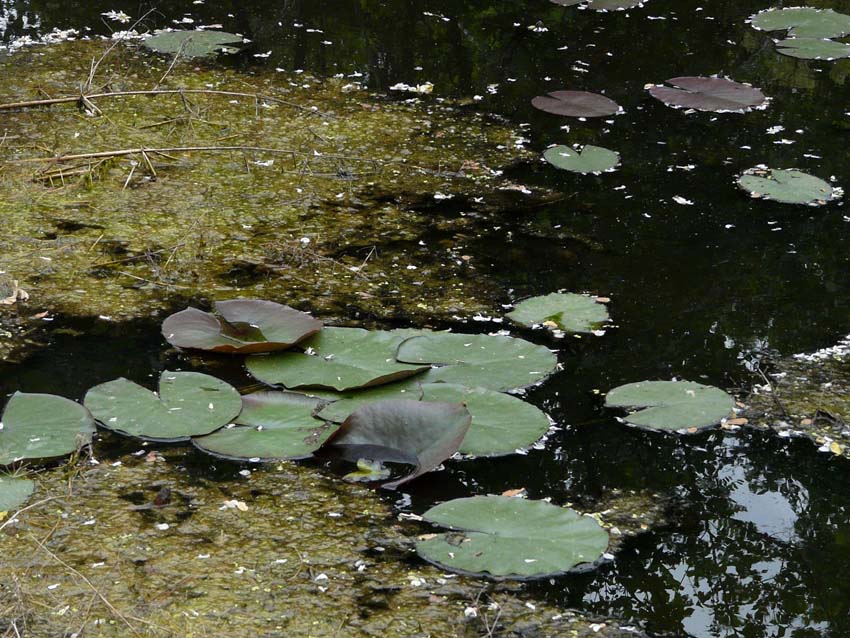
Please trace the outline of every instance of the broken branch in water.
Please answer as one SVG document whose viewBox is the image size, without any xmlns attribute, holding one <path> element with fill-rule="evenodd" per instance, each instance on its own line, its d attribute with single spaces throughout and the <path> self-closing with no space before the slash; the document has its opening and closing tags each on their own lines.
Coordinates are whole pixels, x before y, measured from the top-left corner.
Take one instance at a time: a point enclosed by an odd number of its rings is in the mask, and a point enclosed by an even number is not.
<svg viewBox="0 0 850 638">
<path fill-rule="evenodd" d="M 99 111 L 92 102 L 93 100 L 135 96 L 175 95 L 200 94 L 251 98 L 258 102 L 265 101 L 277 103 L 318 115 L 329 116 L 326 113 L 272 96 L 263 94 L 209 89 L 150 89 L 146 90 L 119 91 L 85 94 L 81 93 L 80 95 L 15 102 L 0 104 L 0 110 L 20 109 L 71 103 L 78 103 L 91 110 Z"/>
</svg>

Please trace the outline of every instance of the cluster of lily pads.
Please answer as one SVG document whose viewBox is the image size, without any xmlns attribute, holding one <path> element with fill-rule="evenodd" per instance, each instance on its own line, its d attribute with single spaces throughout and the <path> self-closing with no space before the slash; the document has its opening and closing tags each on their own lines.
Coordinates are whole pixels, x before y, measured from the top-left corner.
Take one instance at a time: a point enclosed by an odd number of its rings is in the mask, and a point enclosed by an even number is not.
<svg viewBox="0 0 850 638">
<path fill-rule="evenodd" d="M 238 299 L 216 303 L 212 313 L 189 307 L 168 317 L 161 326 L 164 338 L 179 349 L 245 356 L 246 369 L 269 388 L 244 395 L 225 381 L 199 372 L 163 371 L 157 393 L 121 377 L 89 389 L 81 405 L 61 396 L 16 392 L 7 402 L 0 426 L 0 467 L 66 456 L 91 443 L 97 425 L 119 434 L 151 442 L 190 442 L 199 450 L 215 456 L 245 462 L 303 459 L 325 449 L 358 466 L 346 479 L 372 482 L 393 489 L 430 471 L 454 455 L 486 457 L 526 450 L 544 438 L 552 425 L 547 414 L 513 394 L 544 380 L 557 369 L 557 357 L 551 349 L 508 334 L 463 334 L 414 329 L 368 330 L 352 327 L 327 327 L 309 314 L 271 301 Z M 593 519 L 548 503 L 500 496 L 479 496 L 448 501 L 429 510 L 422 518 L 456 531 L 420 537 L 416 549 L 423 558 L 459 572 L 518 578 L 548 576 L 599 558 L 608 546 L 607 532 Z M 652 381 L 622 386 L 608 393 L 607 406 L 640 408 L 623 419 L 629 424 L 661 430 L 684 430 L 714 425 L 732 413 L 732 398 L 719 389 L 688 382 Z M 556 337 L 569 333 L 603 333 L 610 316 L 596 297 L 571 293 L 555 293 L 519 302 L 506 317 L 518 326 L 549 329 Z M 19 476 L 1 476 L 0 481 L 0 512 L 21 505 L 33 493 L 34 482 Z M 384 463 L 409 465 L 408 473 L 393 477 Z"/>
<path fill-rule="evenodd" d="M 827 10 L 804 7 L 769 9 L 752 16 L 748 21 L 755 29 L 767 31 L 787 30 L 789 38 L 776 42 L 779 52 L 793 57 L 826 60 L 850 57 L 850 45 L 832 39 L 850 34 L 850 16 Z M 766 109 L 770 101 L 759 88 L 724 77 L 683 76 L 666 80 L 666 84 L 648 84 L 646 88 L 651 96 L 673 108 L 721 113 L 745 113 L 755 109 Z M 841 197 L 842 190 L 817 177 L 795 169 L 774 169 L 759 165 L 745 171 L 737 180 L 737 185 L 753 197 L 791 204 L 821 205 Z M 539 110 L 556 115 L 580 118 L 610 117 L 625 112 L 621 106 L 606 96 L 586 91 L 561 90 L 533 98 L 532 105 Z M 620 156 L 616 151 L 593 145 L 578 146 L 554 145 L 544 151 L 543 158 L 556 168 L 582 174 L 598 174 L 614 171 L 620 164 Z M 618 2 L 551 0 L 557 4 L 567 6 L 580 4 L 599 10 L 634 8 L 639 2 Z"/>
</svg>

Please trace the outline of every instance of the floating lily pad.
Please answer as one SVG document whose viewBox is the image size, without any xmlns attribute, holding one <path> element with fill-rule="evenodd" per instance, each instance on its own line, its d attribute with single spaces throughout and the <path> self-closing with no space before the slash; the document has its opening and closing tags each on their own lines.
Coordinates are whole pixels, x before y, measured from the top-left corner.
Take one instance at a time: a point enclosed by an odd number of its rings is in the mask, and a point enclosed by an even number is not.
<svg viewBox="0 0 850 638">
<path fill-rule="evenodd" d="M 548 349 L 521 339 L 505 336 L 473 335 L 450 333 L 433 333 L 433 334 L 409 338 L 399 346 L 396 358 L 400 361 L 416 364 L 432 364 L 440 366 L 430 370 L 421 378 L 422 382 L 441 382 L 506 391 L 525 387 L 538 382 L 550 375 L 557 368 L 557 357 Z"/>
<path fill-rule="evenodd" d="M 599 330 L 609 317 L 606 307 L 589 296 L 572 293 L 552 293 L 547 295 L 529 298 L 516 304 L 515 309 L 505 315 L 513 322 L 528 327 L 543 325 L 549 329 L 577 333 L 589 333 Z"/>
<path fill-rule="evenodd" d="M 765 31 L 787 30 L 790 38 L 829 38 L 840 37 L 850 34 L 850 16 L 836 12 L 830 9 L 819 9 L 808 7 L 793 7 L 789 8 L 773 8 L 762 11 L 750 17 L 749 21 L 752 27 Z"/>
<path fill-rule="evenodd" d="M 342 450 L 343 457 L 355 462 L 365 459 L 372 462 L 396 462 L 414 465 L 413 472 L 403 477 L 382 486 L 390 490 L 435 468 L 456 452 L 471 423 L 471 415 L 461 403 L 435 403 L 405 400 L 389 400 L 369 404 L 358 409 L 349 416 L 327 444 Z"/>
<path fill-rule="evenodd" d="M 832 187 L 829 183 L 821 179 L 795 169 L 772 169 L 765 167 L 759 166 L 748 170 L 738 178 L 737 182 L 740 188 L 750 193 L 752 197 L 793 204 L 821 205 L 841 197 L 842 193 L 841 189 Z"/>
<path fill-rule="evenodd" d="M 262 300 L 237 299 L 215 303 L 215 314 L 204 312 L 192 307 L 171 315 L 162 324 L 162 334 L 171 345 L 182 348 L 232 353 L 252 353 L 267 352 L 284 349 L 322 330 L 322 322 L 307 314 L 284 305 Z"/>
<path fill-rule="evenodd" d="M 202 451 L 218 456 L 231 459 L 262 461 L 298 459 L 309 457 L 336 431 L 337 426 L 317 421 L 313 416 L 316 409 L 322 404 L 321 400 L 296 393 L 273 391 L 261 391 L 242 397 L 242 410 L 232 426 L 228 426 L 206 436 L 193 438 L 192 443 Z"/>
<path fill-rule="evenodd" d="M 536 501 L 500 496 L 476 496 L 457 499 L 438 505 L 425 512 L 422 519 L 457 531 L 418 540 L 415 547 L 421 557 L 451 571 L 503 578 L 538 578 L 561 574 L 580 564 L 594 562 L 607 550 L 609 540 L 608 533 L 592 518 L 583 516 L 571 509 L 556 506 L 544 501 Z"/>
<path fill-rule="evenodd" d="M 0 513 L 13 511 L 20 507 L 32 494 L 35 488 L 34 482 L 28 479 L 10 476 L 0 476 Z"/>
<path fill-rule="evenodd" d="M 766 105 L 767 99 L 762 91 L 748 84 L 736 82 L 726 78 L 716 77 L 700 77 L 684 76 L 666 80 L 672 87 L 657 85 L 650 87 L 649 92 L 652 96 L 669 106 L 680 108 L 694 109 L 702 111 L 743 113 L 751 109 Z"/>
<path fill-rule="evenodd" d="M 15 392 L 7 403 L 2 416 L 3 427 L 0 431 L 0 466 L 27 459 L 49 459 L 73 453 L 83 445 L 90 443 L 96 428 L 94 420 L 88 410 L 74 401 L 56 395 Z"/>
<path fill-rule="evenodd" d="M 620 158 L 619 154 L 606 148 L 586 144 L 580 151 L 564 145 L 558 145 L 547 149 L 542 156 L 552 165 L 560 169 L 583 174 L 592 173 L 596 174 L 613 171 L 615 167 L 619 164 Z"/>
<path fill-rule="evenodd" d="M 601 117 L 613 115 L 620 112 L 621 108 L 616 102 L 602 95 L 583 91 L 560 90 L 552 92 L 545 96 L 538 96 L 532 99 L 532 105 L 538 109 L 553 114 L 574 117 Z"/>
<path fill-rule="evenodd" d="M 221 31 L 196 30 L 194 31 L 178 31 L 164 32 L 153 36 L 143 41 L 142 45 L 159 53 L 172 54 L 179 54 L 185 57 L 204 57 L 213 55 L 225 49 L 241 46 L 243 40 L 241 36 Z"/>
<path fill-rule="evenodd" d="M 328 404 L 317 414 L 320 418 L 342 423 L 356 408 L 381 400 L 404 398 L 429 402 L 463 403 L 472 417 L 471 425 L 459 448 L 460 453 L 481 456 L 493 456 L 513 453 L 517 450 L 528 448 L 544 436 L 550 427 L 547 415 L 534 406 L 516 397 L 483 388 L 474 388 L 448 383 L 433 383 L 421 384 L 414 379 L 358 392 L 346 393 L 343 398 Z"/>
<path fill-rule="evenodd" d="M 791 57 L 803 59 L 810 59 L 831 61 L 837 59 L 850 58 L 850 44 L 827 39 L 809 38 L 791 38 L 776 42 L 777 51 L 782 54 Z"/>
<path fill-rule="evenodd" d="M 194 372 L 179 372 L 165 371 L 160 376 L 159 395 L 125 378 L 121 378 L 101 384 L 89 390 L 85 397 L 84 404 L 104 427 L 119 433 L 154 441 L 171 442 L 188 440 L 192 436 L 206 435 L 226 425 L 238 415 L 242 408 L 242 401 L 238 392 L 227 383 L 212 376 Z"/>
<path fill-rule="evenodd" d="M 568 6 L 583 5 L 589 8 L 599 11 L 618 11 L 641 6 L 649 0 L 550 0 L 554 3 L 563 6 Z"/>
<path fill-rule="evenodd" d="M 395 358 L 395 352 L 401 342 L 411 334 L 419 334 L 411 331 L 369 331 L 358 328 L 329 327 L 301 344 L 311 354 L 290 352 L 265 356 L 249 357 L 246 364 L 249 372 L 259 380 L 272 385 L 280 384 L 288 388 L 307 387 L 327 388 L 339 391 L 388 383 L 417 374 L 427 369 L 427 366 L 399 363 Z"/>
<path fill-rule="evenodd" d="M 645 381 L 620 386 L 612 390 L 606 395 L 605 407 L 643 408 L 636 412 L 629 413 L 625 418 L 628 423 L 661 430 L 678 430 L 713 426 L 732 414 L 734 399 L 725 392 L 715 387 L 687 381 Z"/>
</svg>

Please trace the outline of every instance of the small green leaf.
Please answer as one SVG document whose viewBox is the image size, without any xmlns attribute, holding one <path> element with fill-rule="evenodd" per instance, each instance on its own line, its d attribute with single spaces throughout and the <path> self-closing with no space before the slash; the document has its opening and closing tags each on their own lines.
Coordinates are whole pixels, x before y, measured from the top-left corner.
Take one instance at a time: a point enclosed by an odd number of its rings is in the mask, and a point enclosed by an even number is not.
<svg viewBox="0 0 850 638">
<path fill-rule="evenodd" d="M 88 391 L 84 403 L 98 421 L 108 429 L 127 435 L 155 441 L 167 442 L 184 441 L 191 437 L 208 434 L 226 425 L 240 413 L 242 406 L 241 396 L 232 386 L 214 377 L 200 373 L 164 371 L 160 376 L 159 395 L 125 378 L 121 378 L 98 385 Z"/>
<path fill-rule="evenodd" d="M 516 304 L 514 310 L 505 315 L 513 322 L 528 327 L 543 326 L 549 329 L 575 333 L 590 333 L 600 330 L 609 319 L 607 309 L 593 297 L 572 293 L 551 293 L 547 295 L 529 298 Z"/>
<path fill-rule="evenodd" d="M 33 494 L 35 487 L 34 482 L 30 480 L 13 476 L 8 476 L 0 475 L 0 514 L 14 511 L 22 505 Z"/>
<path fill-rule="evenodd" d="M 739 187 L 748 192 L 752 197 L 766 199 L 788 204 L 804 204 L 814 206 L 821 205 L 841 197 L 843 191 L 839 188 L 835 188 L 823 180 L 798 170 L 792 169 L 772 169 L 762 166 L 758 166 L 746 171 L 737 180 Z"/>
<path fill-rule="evenodd" d="M 16 392 L 7 403 L 2 416 L 3 427 L 0 431 L 0 466 L 27 459 L 49 459 L 73 453 L 83 445 L 90 443 L 96 429 L 94 420 L 88 410 L 76 402 L 54 395 Z"/>
<path fill-rule="evenodd" d="M 656 429 L 673 431 L 714 426 L 732 414 L 734 399 L 725 392 L 715 387 L 687 381 L 645 381 L 620 386 L 612 390 L 606 395 L 605 407 L 640 408 L 639 411 L 629 413 L 625 418 L 628 423 Z"/>
<path fill-rule="evenodd" d="M 752 27 L 758 30 L 768 31 L 787 30 L 789 38 L 830 38 L 841 37 L 850 34 L 850 16 L 836 12 L 830 9 L 818 9 L 810 7 L 790 7 L 788 8 L 773 8 L 762 11 L 750 17 L 749 21 Z"/>
<path fill-rule="evenodd" d="M 791 57 L 803 59 L 810 59 L 831 61 L 837 59 L 850 58 L 850 44 L 827 39 L 807 38 L 790 38 L 776 42 L 777 51 L 782 54 Z"/>
<path fill-rule="evenodd" d="M 264 391 L 242 396 L 242 410 L 234 424 L 205 436 L 193 438 L 192 443 L 204 452 L 231 459 L 265 461 L 307 458 L 336 431 L 337 426 L 318 422 L 312 415 L 323 402 L 318 399 L 295 393 L 274 391 Z"/>
<path fill-rule="evenodd" d="M 158 53 L 175 54 L 190 58 L 211 56 L 227 48 L 238 47 L 244 42 L 241 36 L 221 31 L 196 30 L 194 31 L 174 31 L 164 32 L 153 36 L 143 41 L 142 45 Z"/>
<path fill-rule="evenodd" d="M 415 547 L 421 557 L 451 571 L 503 578 L 540 578 L 564 573 L 580 563 L 591 563 L 601 557 L 608 545 L 608 534 L 595 520 L 567 508 L 559 507 L 546 502 L 499 496 L 476 496 L 457 499 L 435 506 L 423 514 L 424 520 L 458 531 L 419 540 Z"/>
<path fill-rule="evenodd" d="M 547 162 L 560 169 L 583 174 L 599 174 L 613 171 L 619 164 L 620 158 L 619 154 L 606 148 L 590 145 L 586 145 L 580 150 L 563 145 L 557 145 L 546 150 L 543 155 Z"/>
</svg>

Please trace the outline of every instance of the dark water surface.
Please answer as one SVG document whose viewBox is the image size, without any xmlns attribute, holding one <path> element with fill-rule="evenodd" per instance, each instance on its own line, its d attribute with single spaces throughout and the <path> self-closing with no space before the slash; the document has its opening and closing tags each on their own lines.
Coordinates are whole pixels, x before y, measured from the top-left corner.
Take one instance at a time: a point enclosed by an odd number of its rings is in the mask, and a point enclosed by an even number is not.
<svg viewBox="0 0 850 638">
<path fill-rule="evenodd" d="M 526 486 L 532 498 L 552 497 L 556 503 L 592 499 L 615 489 L 645 489 L 676 494 L 680 512 L 671 525 L 632 541 L 613 563 L 586 574 L 565 576 L 535 587 L 554 602 L 631 619 L 659 635 L 706 637 L 850 637 L 850 468 L 845 460 L 820 455 L 809 442 L 786 442 L 768 434 L 712 432 L 680 440 L 622 428 L 592 392 L 639 379 L 679 376 L 734 389 L 753 382 L 744 364 L 769 353 L 788 354 L 832 344 L 850 325 L 850 210 L 835 204 L 819 209 L 751 201 L 732 184 L 737 173 L 757 164 L 806 170 L 850 189 L 850 62 L 807 62 L 777 55 L 769 38 L 743 23 L 748 15 L 772 5 L 750 0 L 650 0 L 644 8 L 611 15 L 558 7 L 545 0 L 294 0 L 191 3 L 160 2 L 146 25 L 165 26 L 186 15 L 199 24 L 218 23 L 253 39 L 253 48 L 228 63 L 302 69 L 321 75 L 346 74 L 380 92 L 398 82 L 435 84 L 431 98 L 469 98 L 472 106 L 526 125 L 529 148 L 541 150 L 549 143 L 595 143 L 620 151 L 624 164 L 617 173 L 585 178 L 532 162 L 511 171 L 514 181 L 558 189 L 566 199 L 541 209 L 506 214 L 490 233 L 467 247 L 485 273 L 505 285 L 506 300 L 564 288 L 607 295 L 618 327 L 600 339 L 568 340 L 561 349 L 565 370 L 529 397 L 567 428 L 530 455 L 462 464 L 411 487 L 415 512 L 434 500 Z M 122 375 L 145 383 L 168 362 L 157 331 L 148 326 L 106 327 L 103 334 L 62 337 L 23 366 L 1 371 L 0 390 L 52 391 L 79 398 L 92 385 Z M 774 99 L 767 110 L 744 115 L 684 114 L 654 101 L 643 87 L 676 76 L 717 73 L 756 84 Z M 102 33 L 122 25 L 101 20 L 100 12 L 115 9 L 138 17 L 150 3 L 0 0 L 4 38 L 70 27 Z M 562 87 L 603 92 L 625 107 L 626 114 L 604 121 L 577 122 L 535 112 L 528 103 L 533 96 Z M 850 0 L 809 3 L 850 13 Z M 676 205 L 674 195 L 693 201 L 693 205 Z M 99 364 L 80 368 L 81 357 Z M 244 383 L 237 370 L 227 374 Z"/>
</svg>

